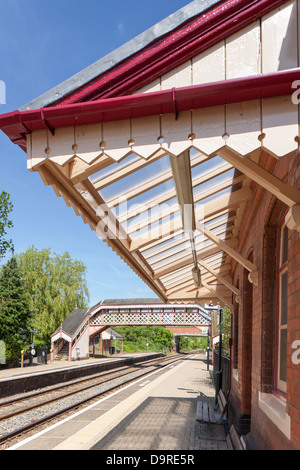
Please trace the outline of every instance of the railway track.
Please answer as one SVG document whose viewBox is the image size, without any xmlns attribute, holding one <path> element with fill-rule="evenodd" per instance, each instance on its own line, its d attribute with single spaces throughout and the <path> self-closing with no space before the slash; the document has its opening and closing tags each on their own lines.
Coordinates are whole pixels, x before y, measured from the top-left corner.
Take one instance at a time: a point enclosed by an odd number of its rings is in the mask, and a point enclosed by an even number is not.
<svg viewBox="0 0 300 470">
<path fill-rule="evenodd" d="M 158 367 L 166 367 L 182 359 L 183 355 L 176 354 L 171 356 L 158 359 L 154 359 L 133 365 L 121 367 L 112 371 L 104 372 L 96 374 L 88 378 L 77 379 L 71 382 L 50 387 L 45 390 L 40 390 L 12 399 L 0 402 L 0 448 L 6 448 L 18 439 L 22 439 L 30 433 L 36 432 L 39 428 L 59 419 L 63 416 L 71 413 L 85 406 L 90 402 L 102 396 L 108 395 L 136 380 L 151 373 Z"/>
</svg>

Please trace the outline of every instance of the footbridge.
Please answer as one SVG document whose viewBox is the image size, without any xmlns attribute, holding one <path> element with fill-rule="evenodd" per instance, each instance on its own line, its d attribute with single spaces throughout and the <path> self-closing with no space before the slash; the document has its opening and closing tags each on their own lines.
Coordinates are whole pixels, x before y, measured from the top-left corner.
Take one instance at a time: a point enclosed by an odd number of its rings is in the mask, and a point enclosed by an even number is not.
<svg viewBox="0 0 300 470">
<path fill-rule="evenodd" d="M 152 300 L 144 301 L 138 299 L 135 301 L 123 301 L 114 300 L 102 302 L 90 310 L 90 327 L 105 326 L 133 325 L 138 326 L 142 325 L 151 326 L 157 325 L 164 326 L 195 326 L 199 327 L 210 324 L 210 317 L 204 309 L 198 305 L 192 304 L 164 304 L 160 302 L 156 302 Z"/>
<path fill-rule="evenodd" d="M 180 327 L 180 336 L 207 336 L 208 330 L 211 323 L 210 316 L 202 306 L 195 304 L 165 304 L 157 299 L 113 299 L 111 300 L 104 300 L 90 309 L 75 309 L 60 327 L 55 331 L 51 337 L 53 356 L 54 359 L 62 350 L 66 351 L 66 357 L 70 360 L 81 358 L 85 358 L 89 356 L 89 345 L 90 339 L 102 334 L 106 330 L 115 326 L 165 326 L 178 336 L 173 328 Z M 115 339 L 112 332 L 111 338 Z"/>
</svg>

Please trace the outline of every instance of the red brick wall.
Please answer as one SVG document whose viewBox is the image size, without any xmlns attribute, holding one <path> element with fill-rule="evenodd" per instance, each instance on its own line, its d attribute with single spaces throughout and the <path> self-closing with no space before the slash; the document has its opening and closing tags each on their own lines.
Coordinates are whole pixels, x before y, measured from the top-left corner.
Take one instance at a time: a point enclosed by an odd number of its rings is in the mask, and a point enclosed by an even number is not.
<svg viewBox="0 0 300 470">
<path fill-rule="evenodd" d="M 291 418 L 292 436 L 292 442 L 297 449 L 300 449 L 300 365 L 292 364 L 292 343 L 296 340 L 300 340 L 300 250 L 300 232 L 290 231 L 289 234 L 289 275 L 288 298 L 289 317 L 288 334 L 288 372 L 287 370 L 289 385 L 287 393 L 288 412 Z M 300 190 L 300 155 L 290 160 L 289 165 L 289 182 Z"/>
<path fill-rule="evenodd" d="M 267 449 L 300 449 L 300 365 L 292 364 L 292 342 L 300 339 L 300 241 L 298 232 L 289 230 L 288 291 L 288 387 L 286 397 L 286 407 L 291 420 L 291 441 L 282 433 L 258 406 L 259 392 L 271 394 L 274 383 L 275 335 L 276 301 L 276 266 L 277 226 L 279 218 L 288 208 L 269 193 L 253 183 L 254 199 L 247 204 L 239 235 L 239 250 L 246 259 L 253 252 L 253 263 L 258 267 L 259 277 L 259 285 L 253 286 L 252 309 L 247 272 L 238 264 L 233 262 L 232 271 L 234 282 L 243 291 L 243 304 L 235 309 L 234 316 L 238 315 L 238 380 L 232 379 L 232 397 L 241 414 L 251 412 L 251 431 L 260 447 Z M 294 155 L 277 161 L 263 153 L 259 163 L 281 179 L 300 189 L 300 164 L 299 155 Z M 252 333 L 248 330 L 252 324 Z"/>
</svg>

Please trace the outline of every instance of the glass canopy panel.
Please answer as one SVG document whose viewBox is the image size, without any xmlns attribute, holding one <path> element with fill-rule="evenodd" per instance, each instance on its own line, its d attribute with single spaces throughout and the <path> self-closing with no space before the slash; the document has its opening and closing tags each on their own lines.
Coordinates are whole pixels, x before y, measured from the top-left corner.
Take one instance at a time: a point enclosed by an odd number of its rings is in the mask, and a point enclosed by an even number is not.
<svg viewBox="0 0 300 470">
<path fill-rule="evenodd" d="M 194 181 L 195 179 L 212 171 L 223 167 L 224 165 L 224 161 L 221 157 L 215 156 L 217 157 L 210 158 L 207 160 L 195 166 L 191 169 L 192 180 Z"/>
<path fill-rule="evenodd" d="M 174 219 L 180 216 L 180 212 L 176 212 L 161 220 L 156 221 L 158 222 L 150 223 L 145 227 L 135 232 L 131 233 L 131 239 L 134 240 L 138 238 L 140 238 L 151 241 L 151 240 L 153 236 L 153 240 L 155 240 L 155 235 L 153 234 L 159 233 L 160 235 L 160 228 L 162 224 L 166 224 L 169 226 L 170 236 L 171 237 L 172 236 L 172 232 L 173 224 Z"/>
<path fill-rule="evenodd" d="M 209 228 L 213 225 L 219 226 L 227 222 L 227 221 L 229 217 L 229 212 L 224 213 L 226 214 L 218 215 L 207 222 L 206 226 Z"/>
<path fill-rule="evenodd" d="M 133 218 L 128 221 L 123 221 L 122 225 L 128 232 L 130 234 L 134 233 L 135 231 L 140 230 L 148 226 L 150 226 L 158 222 L 161 222 L 161 224 L 165 224 L 172 220 L 173 220 L 173 215 L 177 213 L 179 209 L 178 204 L 168 207 L 162 205 L 154 207 L 151 210 L 143 212 L 136 217 Z"/>
<path fill-rule="evenodd" d="M 167 284 L 169 289 L 169 286 L 178 284 L 182 278 L 186 278 L 184 277 L 190 275 L 192 276 L 191 271 L 193 267 L 193 263 L 189 265 L 180 269 L 175 272 L 168 275 L 162 277 L 161 280 L 165 286 Z"/>
<path fill-rule="evenodd" d="M 136 197 L 129 201 L 128 201 L 126 205 L 123 204 L 119 206 L 120 221 L 133 219 L 135 217 L 140 215 L 141 213 L 153 210 L 157 210 L 155 209 L 159 206 L 162 212 L 177 204 L 177 199 L 174 195 L 173 197 L 168 196 L 172 190 L 173 194 L 175 192 L 174 183 L 173 181 L 169 181 L 162 184 L 157 187 L 151 189 Z M 164 199 L 164 193 L 166 196 Z"/>
<path fill-rule="evenodd" d="M 101 194 L 106 201 L 118 198 L 123 198 L 130 195 L 135 194 L 135 188 L 138 196 L 143 191 L 143 187 L 146 189 L 156 182 L 156 178 L 161 178 L 161 183 L 171 179 L 172 177 L 169 159 L 169 156 L 165 156 L 160 159 L 143 168 L 133 172 L 116 182 L 101 190 Z"/>
<path fill-rule="evenodd" d="M 182 278 L 190 274 L 192 265 L 187 265 L 189 266 L 180 269 L 175 272 L 162 277 L 162 281 L 163 281 L 165 285 L 169 286 L 174 285 L 178 282 L 178 279 Z"/>
<path fill-rule="evenodd" d="M 143 255 L 147 258 L 151 258 L 157 251 L 163 252 L 175 246 L 177 246 L 185 242 L 187 239 L 184 233 L 180 233 L 182 234 L 173 237 L 169 240 L 164 241 L 151 248 L 147 249 L 143 251 Z"/>
<path fill-rule="evenodd" d="M 155 270 L 161 268 L 159 267 L 163 267 L 166 263 L 171 266 L 172 262 L 178 261 L 179 254 L 177 252 L 176 254 L 166 255 L 165 259 L 158 262 L 153 262 L 152 260 L 151 265 Z M 186 244 L 188 245 L 182 245 L 183 248 L 181 252 L 180 251 L 180 255 L 188 257 L 192 254 L 191 253 L 190 245 Z"/>
<path fill-rule="evenodd" d="M 205 209 L 205 204 L 211 203 L 212 202 L 221 197 L 226 195 L 230 195 L 232 192 L 232 191 L 231 187 L 224 189 L 210 196 L 204 198 L 200 201 L 199 202 L 195 202 L 194 207 L 195 205 L 195 210 L 200 210 L 201 207 Z"/>
<path fill-rule="evenodd" d="M 117 170 L 118 171 L 124 169 L 133 163 L 139 161 L 140 157 L 133 153 L 123 159 L 119 162 L 112 163 L 110 166 L 104 169 L 93 174 L 93 175 L 90 179 L 93 184 L 100 182 L 105 178 L 109 176 L 113 176 Z"/>
<path fill-rule="evenodd" d="M 224 187 L 228 187 L 232 184 L 234 177 L 234 170 L 227 170 L 227 171 L 208 180 L 198 185 L 194 185 L 194 197 L 199 198 L 206 193 L 210 192 L 211 193 L 220 191 Z"/>
<path fill-rule="evenodd" d="M 162 205 L 155 204 L 156 199 L 161 196 L 162 193 L 169 192 L 170 188 L 174 188 L 174 183 L 171 181 L 166 183 L 163 183 L 135 197 L 130 200 L 127 200 L 116 206 L 116 212 L 119 219 L 121 223 L 126 222 L 126 220 L 131 221 L 138 217 L 140 220 L 144 212 L 147 213 L 154 211 L 156 212 L 158 205 L 163 213 L 169 207 L 164 204 L 173 205 L 177 203 L 177 199 L 173 198 L 172 200 L 168 201 Z"/>
<path fill-rule="evenodd" d="M 159 262 L 163 259 L 170 257 L 176 254 L 176 255 L 182 251 L 189 250 L 191 245 L 190 244 L 190 240 L 188 239 L 184 239 L 186 240 L 182 240 L 182 242 L 177 244 L 177 245 L 166 250 L 148 259 L 148 262 L 152 265 Z"/>
</svg>

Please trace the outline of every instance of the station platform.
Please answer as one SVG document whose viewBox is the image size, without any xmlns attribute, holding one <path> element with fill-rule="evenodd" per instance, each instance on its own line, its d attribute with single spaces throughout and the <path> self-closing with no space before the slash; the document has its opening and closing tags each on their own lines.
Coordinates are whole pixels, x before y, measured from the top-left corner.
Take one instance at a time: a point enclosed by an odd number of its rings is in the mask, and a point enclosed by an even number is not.
<svg viewBox="0 0 300 470">
<path fill-rule="evenodd" d="M 228 450 L 225 440 L 225 432 L 223 426 L 198 423 L 196 417 L 197 399 L 203 396 L 214 402 L 215 390 L 205 360 L 205 355 L 197 355 L 185 357 L 177 363 L 162 370 L 159 368 L 150 375 L 140 379 L 66 419 L 10 448 L 12 450 L 82 450 L 125 451 L 154 450 L 158 451 L 187 450 Z"/>
<path fill-rule="evenodd" d="M 81 359 L 77 361 L 70 361 L 72 362 L 66 360 L 54 361 L 51 364 L 48 360 L 47 364 L 43 364 L 35 363 L 31 366 L 20 367 L 5 369 L 0 370 L 0 380 L 8 378 L 15 378 L 20 377 L 26 375 L 30 375 L 48 372 L 55 372 L 53 371 L 69 368 L 76 368 L 84 366 L 91 366 L 94 364 L 105 362 L 125 359 L 134 357 L 147 356 L 149 354 L 142 353 L 126 353 L 122 354 L 107 356 L 101 356 L 97 358 L 91 357 L 87 359 Z M 151 356 L 150 352 L 149 356 Z"/>
</svg>

